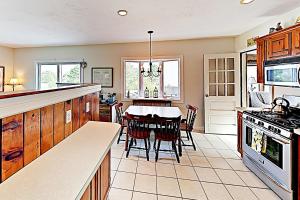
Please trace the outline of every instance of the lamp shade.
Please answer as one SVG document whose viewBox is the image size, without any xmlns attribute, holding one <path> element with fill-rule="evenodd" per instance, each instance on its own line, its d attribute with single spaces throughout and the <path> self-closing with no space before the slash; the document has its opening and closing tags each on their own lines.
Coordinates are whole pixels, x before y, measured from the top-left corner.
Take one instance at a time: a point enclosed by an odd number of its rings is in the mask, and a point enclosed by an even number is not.
<svg viewBox="0 0 300 200">
<path fill-rule="evenodd" d="M 17 78 L 13 77 L 12 77 L 9 82 L 9 84 L 14 85 L 18 85 L 19 84 L 19 80 Z"/>
</svg>

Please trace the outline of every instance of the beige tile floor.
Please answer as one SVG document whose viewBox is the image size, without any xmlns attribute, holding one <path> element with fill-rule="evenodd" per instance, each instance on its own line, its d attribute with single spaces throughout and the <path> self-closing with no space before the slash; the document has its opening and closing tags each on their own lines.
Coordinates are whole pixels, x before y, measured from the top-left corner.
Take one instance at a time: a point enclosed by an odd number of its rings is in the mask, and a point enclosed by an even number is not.
<svg viewBox="0 0 300 200">
<path fill-rule="evenodd" d="M 155 155 L 152 148 L 150 154 L 150 161 L 146 161 L 145 151 L 141 150 L 131 150 L 129 158 L 126 158 L 124 148 L 124 141 L 119 144 L 114 144 L 112 148 L 111 183 L 111 187 L 108 199 L 111 200 L 181 200 L 183 199 L 196 200 L 274 200 L 279 199 L 274 192 L 267 187 L 256 175 L 249 171 L 242 161 L 239 154 L 236 150 L 236 136 L 231 136 L 213 135 L 194 133 L 194 139 L 197 146 L 197 152 L 188 146 L 183 149 L 183 155 L 180 159 L 182 163 L 178 164 L 173 153 L 161 152 L 157 164 L 154 160 Z M 162 148 L 170 148 L 169 143 L 162 143 Z M 141 141 L 137 145 L 144 145 Z"/>
</svg>

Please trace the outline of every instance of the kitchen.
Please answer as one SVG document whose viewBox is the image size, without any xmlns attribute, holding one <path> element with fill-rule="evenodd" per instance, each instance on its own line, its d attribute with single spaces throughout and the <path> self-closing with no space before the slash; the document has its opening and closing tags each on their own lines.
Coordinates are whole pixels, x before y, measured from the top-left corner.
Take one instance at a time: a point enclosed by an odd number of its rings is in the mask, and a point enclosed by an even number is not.
<svg viewBox="0 0 300 200">
<path fill-rule="evenodd" d="M 299 157 L 300 147 L 300 84 L 299 80 L 300 46 L 300 2 L 296 0 L 272 0 L 192 1 L 169 0 L 159 3 L 148 1 L 92 1 L 84 3 L 78 0 L 69 0 L 42 2 L 30 0 L 25 3 L 19 0 L 8 2 L 2 1 L 3 17 L 0 21 L 5 28 L 0 35 L 0 116 L 1 124 L 0 199 L 28 199 L 137 200 L 141 199 L 152 200 L 253 200 L 300 199 L 300 161 Z"/>
</svg>

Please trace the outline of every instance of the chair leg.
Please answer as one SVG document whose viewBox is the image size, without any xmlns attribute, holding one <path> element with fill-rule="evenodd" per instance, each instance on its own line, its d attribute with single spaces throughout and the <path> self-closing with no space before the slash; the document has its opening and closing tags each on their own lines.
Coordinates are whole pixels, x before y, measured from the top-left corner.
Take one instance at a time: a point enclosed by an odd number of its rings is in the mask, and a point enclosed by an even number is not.
<svg viewBox="0 0 300 200">
<path fill-rule="evenodd" d="M 147 161 L 149 161 L 149 154 L 148 147 L 146 146 L 148 146 L 147 143 L 148 143 L 147 140 L 148 139 L 144 139 L 145 146 L 146 154 Z"/>
<path fill-rule="evenodd" d="M 126 154 L 126 158 L 128 158 L 130 150 L 133 144 L 133 140 L 135 139 L 131 138 L 128 149 Z"/>
<path fill-rule="evenodd" d="M 176 146 L 175 141 L 172 141 L 173 150 L 175 151 L 176 158 L 178 163 L 180 163 L 179 157 Z"/>
<path fill-rule="evenodd" d="M 117 142 L 117 144 L 119 144 L 121 137 L 122 136 L 124 127 L 122 125 L 119 135 Z"/>
<path fill-rule="evenodd" d="M 137 144 L 137 140 L 135 138 L 134 141 L 135 147 Z"/>
<path fill-rule="evenodd" d="M 189 142 L 190 138 L 188 131 L 186 131 L 187 140 L 188 140 Z"/>
<path fill-rule="evenodd" d="M 148 140 L 148 152 L 150 152 L 151 148 L 150 137 L 146 140 Z"/>
<path fill-rule="evenodd" d="M 178 145 L 179 156 L 182 156 L 182 141 L 181 134 L 179 131 Z"/>
<path fill-rule="evenodd" d="M 129 136 L 128 138 L 128 133 L 126 133 L 125 146 L 125 151 L 129 150 L 128 149 L 128 142 Z"/>
<path fill-rule="evenodd" d="M 156 139 L 154 139 L 153 149 L 156 151 Z"/>
<path fill-rule="evenodd" d="M 196 147 L 193 140 L 192 133 L 189 131 L 188 133 L 190 137 L 192 144 L 193 147 L 196 152 Z"/>
<path fill-rule="evenodd" d="M 161 141 L 162 140 L 158 140 L 158 146 L 157 144 L 156 155 L 155 160 L 157 163 L 159 152 Z"/>
</svg>

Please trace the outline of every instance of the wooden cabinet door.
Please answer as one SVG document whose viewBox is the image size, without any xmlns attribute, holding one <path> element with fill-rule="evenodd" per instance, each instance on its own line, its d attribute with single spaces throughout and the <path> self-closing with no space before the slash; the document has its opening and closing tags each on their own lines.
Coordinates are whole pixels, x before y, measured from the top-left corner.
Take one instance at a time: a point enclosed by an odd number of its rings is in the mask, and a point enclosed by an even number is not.
<svg viewBox="0 0 300 200">
<path fill-rule="evenodd" d="M 91 191 L 90 186 L 90 184 L 85 191 L 83 195 L 80 200 L 91 200 L 91 194 L 90 189 Z"/>
<path fill-rule="evenodd" d="M 24 165 L 28 164 L 40 156 L 40 108 L 35 110 L 24 113 Z"/>
<path fill-rule="evenodd" d="M 47 151 L 53 147 L 53 127 L 54 123 L 53 116 L 53 105 L 51 105 L 41 108 L 41 154 L 45 153 Z"/>
<path fill-rule="evenodd" d="M 242 127 L 243 119 L 243 113 L 238 111 L 237 116 L 237 141 L 238 139 L 237 144 L 237 149 L 240 154 L 241 152 L 241 156 L 243 152 L 242 146 L 242 142 L 243 126 Z"/>
<path fill-rule="evenodd" d="M 73 130 L 72 132 L 72 100 L 70 100 L 65 102 L 65 117 L 64 115 L 65 121 L 65 133 L 64 131 L 65 137 L 66 137 L 72 134 Z"/>
<path fill-rule="evenodd" d="M 297 56 L 299 56 L 300 54 L 300 28 L 296 28 L 298 29 L 293 30 L 292 35 L 292 55 Z"/>
<path fill-rule="evenodd" d="M 278 58 L 283 57 L 289 56 L 291 52 L 291 48 L 289 42 L 289 34 L 287 33 L 279 33 L 281 34 L 276 34 L 271 36 L 267 38 L 267 59 L 269 60 Z"/>
<path fill-rule="evenodd" d="M 99 92 L 95 92 L 97 93 L 93 93 L 92 96 L 92 120 L 95 121 L 99 121 L 99 102 L 100 104 L 99 100 L 100 102 L 99 96 Z"/>
<path fill-rule="evenodd" d="M 85 100 L 85 96 L 81 96 L 83 97 L 79 97 L 79 113 L 80 123 L 80 127 L 82 127 L 86 122 L 86 107 Z"/>
<path fill-rule="evenodd" d="M 58 144 L 60 142 L 64 139 L 64 129 L 65 119 L 64 121 L 65 114 L 64 102 L 62 102 L 54 105 L 54 145 Z"/>
<path fill-rule="evenodd" d="M 105 200 L 106 197 L 109 189 L 110 183 L 110 153 L 109 151 L 102 162 L 101 167 L 101 200 Z"/>
<path fill-rule="evenodd" d="M 4 181 L 23 167 L 23 114 L 20 114 L 16 115 L 5 118 L 2 119 L 2 136 L 1 157 L 1 181 Z"/>
<path fill-rule="evenodd" d="M 73 110 L 72 117 L 72 127 L 73 127 L 72 129 L 74 133 L 77 129 L 81 128 L 80 127 L 80 111 L 79 106 L 80 108 L 79 99 L 80 98 L 76 98 L 72 100 L 73 105 L 72 106 L 72 112 Z"/>
<path fill-rule="evenodd" d="M 264 69 L 263 65 L 265 58 L 265 40 L 257 40 L 257 82 L 260 83 L 264 83 Z"/>
</svg>

